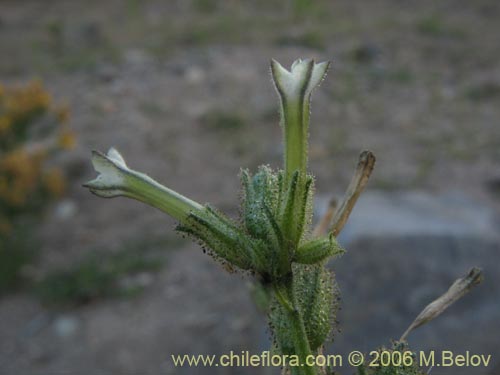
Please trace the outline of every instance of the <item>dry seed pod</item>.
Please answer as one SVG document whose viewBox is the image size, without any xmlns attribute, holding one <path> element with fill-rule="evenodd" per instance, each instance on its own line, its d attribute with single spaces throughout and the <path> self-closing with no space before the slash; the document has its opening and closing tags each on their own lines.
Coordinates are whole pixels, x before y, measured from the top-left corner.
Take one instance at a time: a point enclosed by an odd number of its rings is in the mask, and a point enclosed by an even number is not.
<svg viewBox="0 0 500 375">
<path fill-rule="evenodd" d="M 457 279 L 445 293 L 425 307 L 423 311 L 418 316 L 401 337 L 399 341 L 404 341 L 411 331 L 431 321 L 440 315 L 451 305 L 470 291 L 475 286 L 479 284 L 482 280 L 482 273 L 481 269 L 474 267 L 469 271 L 467 275 L 461 278 Z"/>
</svg>

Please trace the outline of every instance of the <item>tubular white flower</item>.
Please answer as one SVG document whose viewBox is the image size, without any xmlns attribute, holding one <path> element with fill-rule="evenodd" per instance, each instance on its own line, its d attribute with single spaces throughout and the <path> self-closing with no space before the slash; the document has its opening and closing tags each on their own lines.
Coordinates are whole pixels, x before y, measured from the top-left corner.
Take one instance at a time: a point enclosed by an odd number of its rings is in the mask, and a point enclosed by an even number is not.
<svg viewBox="0 0 500 375">
<path fill-rule="evenodd" d="M 290 72 L 275 60 L 271 60 L 271 71 L 274 83 L 281 100 L 281 124 L 284 130 L 285 150 L 285 164 L 286 178 L 289 179 L 294 172 L 298 170 L 305 175 L 307 165 L 308 139 L 308 131 L 310 111 L 310 99 L 313 89 L 318 86 L 325 76 L 330 64 L 329 62 L 316 63 L 311 59 L 299 60 L 292 64 Z"/>
<path fill-rule="evenodd" d="M 165 212 L 176 219 L 182 222 L 186 219 L 191 212 L 204 210 L 203 206 L 160 184 L 145 174 L 130 169 L 121 155 L 116 149 L 111 148 L 106 155 L 97 151 L 92 151 L 92 161 L 94 168 L 99 174 L 95 179 L 90 181 L 83 185 L 89 189 L 95 195 L 106 198 L 111 198 L 119 196 L 124 196 L 138 200 L 157 208 Z"/>
</svg>

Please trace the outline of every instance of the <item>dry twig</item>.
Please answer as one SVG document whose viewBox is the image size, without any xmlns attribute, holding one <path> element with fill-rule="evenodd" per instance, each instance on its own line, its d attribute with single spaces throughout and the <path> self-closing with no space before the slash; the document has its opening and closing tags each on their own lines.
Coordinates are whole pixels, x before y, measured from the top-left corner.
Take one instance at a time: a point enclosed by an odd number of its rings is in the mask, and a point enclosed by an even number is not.
<svg viewBox="0 0 500 375">
<path fill-rule="evenodd" d="M 318 237 L 326 234 L 330 226 L 335 210 L 337 206 L 337 202 L 336 200 L 332 198 L 329 202 L 327 210 L 318 223 L 315 227 L 312 233 L 313 237 Z"/>
<path fill-rule="evenodd" d="M 404 341 L 411 331 L 429 322 L 437 317 L 441 314 L 451 305 L 470 291 L 471 289 L 482 281 L 482 272 L 480 268 L 475 267 L 470 270 L 466 276 L 458 279 L 454 282 L 446 293 L 425 307 L 401 337 L 399 341 Z"/>
<path fill-rule="evenodd" d="M 333 235 L 337 236 L 343 228 L 359 196 L 364 189 L 373 170 L 375 162 L 375 155 L 369 151 L 363 151 L 360 155 L 357 167 L 354 175 L 349 185 L 342 202 L 339 208 L 336 212 L 333 220 L 332 231 Z"/>
</svg>

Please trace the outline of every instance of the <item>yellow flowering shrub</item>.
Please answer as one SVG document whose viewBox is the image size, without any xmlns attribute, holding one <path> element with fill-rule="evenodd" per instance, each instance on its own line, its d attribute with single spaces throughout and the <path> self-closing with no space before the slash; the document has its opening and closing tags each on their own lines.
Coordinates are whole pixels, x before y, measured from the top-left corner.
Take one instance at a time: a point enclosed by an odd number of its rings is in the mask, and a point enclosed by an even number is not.
<svg viewBox="0 0 500 375">
<path fill-rule="evenodd" d="M 75 136 L 68 126 L 70 114 L 67 106 L 55 105 L 52 97 L 45 89 L 40 81 L 36 80 L 21 86 L 5 86 L 0 83 L 0 263 L 6 257 L 13 259 L 12 254 L 5 254 L 13 251 L 12 241 L 16 234 L 16 223 L 22 218 L 40 212 L 50 201 L 63 195 L 66 183 L 63 173 L 59 168 L 48 165 L 49 156 L 70 149 L 75 146 Z M 0 265 L 0 273 L 12 274 L 13 270 L 6 270 Z M 0 291 L 5 281 L 0 279 Z M 17 266 L 11 264 L 10 268 Z"/>
</svg>

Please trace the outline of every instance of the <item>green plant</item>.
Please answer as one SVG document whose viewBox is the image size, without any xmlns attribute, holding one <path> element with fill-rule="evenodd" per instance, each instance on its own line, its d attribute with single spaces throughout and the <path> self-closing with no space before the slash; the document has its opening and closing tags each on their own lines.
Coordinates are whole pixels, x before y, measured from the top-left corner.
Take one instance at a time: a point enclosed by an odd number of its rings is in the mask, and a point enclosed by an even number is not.
<svg viewBox="0 0 500 375">
<path fill-rule="evenodd" d="M 281 36 L 276 39 L 275 43 L 278 45 L 297 45 L 320 50 L 324 50 L 325 48 L 326 41 L 325 41 L 323 33 L 312 30 L 306 31 L 293 35 L 286 34 Z"/>
<path fill-rule="evenodd" d="M 168 238 L 160 238 L 151 237 L 144 239 L 128 241 L 121 251 L 114 253 L 103 253 L 103 251 L 94 251 L 89 253 L 80 261 L 66 269 L 51 271 L 34 286 L 34 293 L 45 303 L 51 305 L 67 306 L 83 304 L 96 299 L 107 297 L 126 297 L 134 295 L 142 291 L 143 287 L 140 282 L 134 282 L 133 277 L 140 274 L 156 272 L 163 266 L 165 259 L 157 253 L 158 247 L 162 247 L 168 242 Z M 133 282 L 124 282 L 128 279 Z"/>
<path fill-rule="evenodd" d="M 236 131 L 244 128 L 246 124 L 246 120 L 240 113 L 236 112 L 226 112 L 214 109 L 208 112 L 202 116 L 201 121 L 204 127 L 210 130 L 215 131 L 227 132 Z"/>
<path fill-rule="evenodd" d="M 202 205 L 160 184 L 146 175 L 129 168 L 120 153 L 112 147 L 106 155 L 94 150 L 92 162 L 99 175 L 84 185 L 93 193 L 104 198 L 123 196 L 139 200 L 163 211 L 179 221 L 178 230 L 189 235 L 207 249 L 212 256 L 228 268 L 245 271 L 252 275 L 255 283 L 254 294 L 258 296 L 259 306 L 268 313 L 276 353 L 294 358 L 295 366 L 290 363 L 284 370 L 293 374 L 314 375 L 330 371 L 310 364 L 309 358 L 322 352 L 323 345 L 333 335 L 338 292 L 333 275 L 325 265 L 328 261 L 342 255 L 344 251 L 337 242 L 336 237 L 342 229 L 358 197 L 364 188 L 374 166 L 375 158 L 369 150 L 362 152 L 355 174 L 344 198 L 336 211 L 333 204 L 315 229 L 311 228 L 314 179 L 307 171 L 310 100 L 312 92 L 320 83 L 326 74 L 329 63 L 316 63 L 311 59 L 295 61 L 289 71 L 272 59 L 271 72 L 281 102 L 281 123 L 284 139 L 284 169 L 276 171 L 262 165 L 254 174 L 242 169 L 240 176 L 243 188 L 241 221 L 234 221 L 210 205 Z M 359 368 L 360 373 L 381 374 L 423 374 L 414 365 L 386 367 L 381 370 Z M 451 298 L 435 301 L 440 309 L 431 309 L 432 317 L 425 313 L 418 323 L 411 326 L 410 330 L 440 314 L 458 294 L 455 289 Z M 477 272 L 461 285 L 460 294 L 479 280 Z"/>
<path fill-rule="evenodd" d="M 466 36 L 466 31 L 454 25 L 450 25 L 447 20 L 438 14 L 433 14 L 425 17 L 421 19 L 417 22 L 417 31 L 424 35 L 427 35 L 433 37 L 437 37 L 444 36 L 462 39 Z"/>
</svg>

